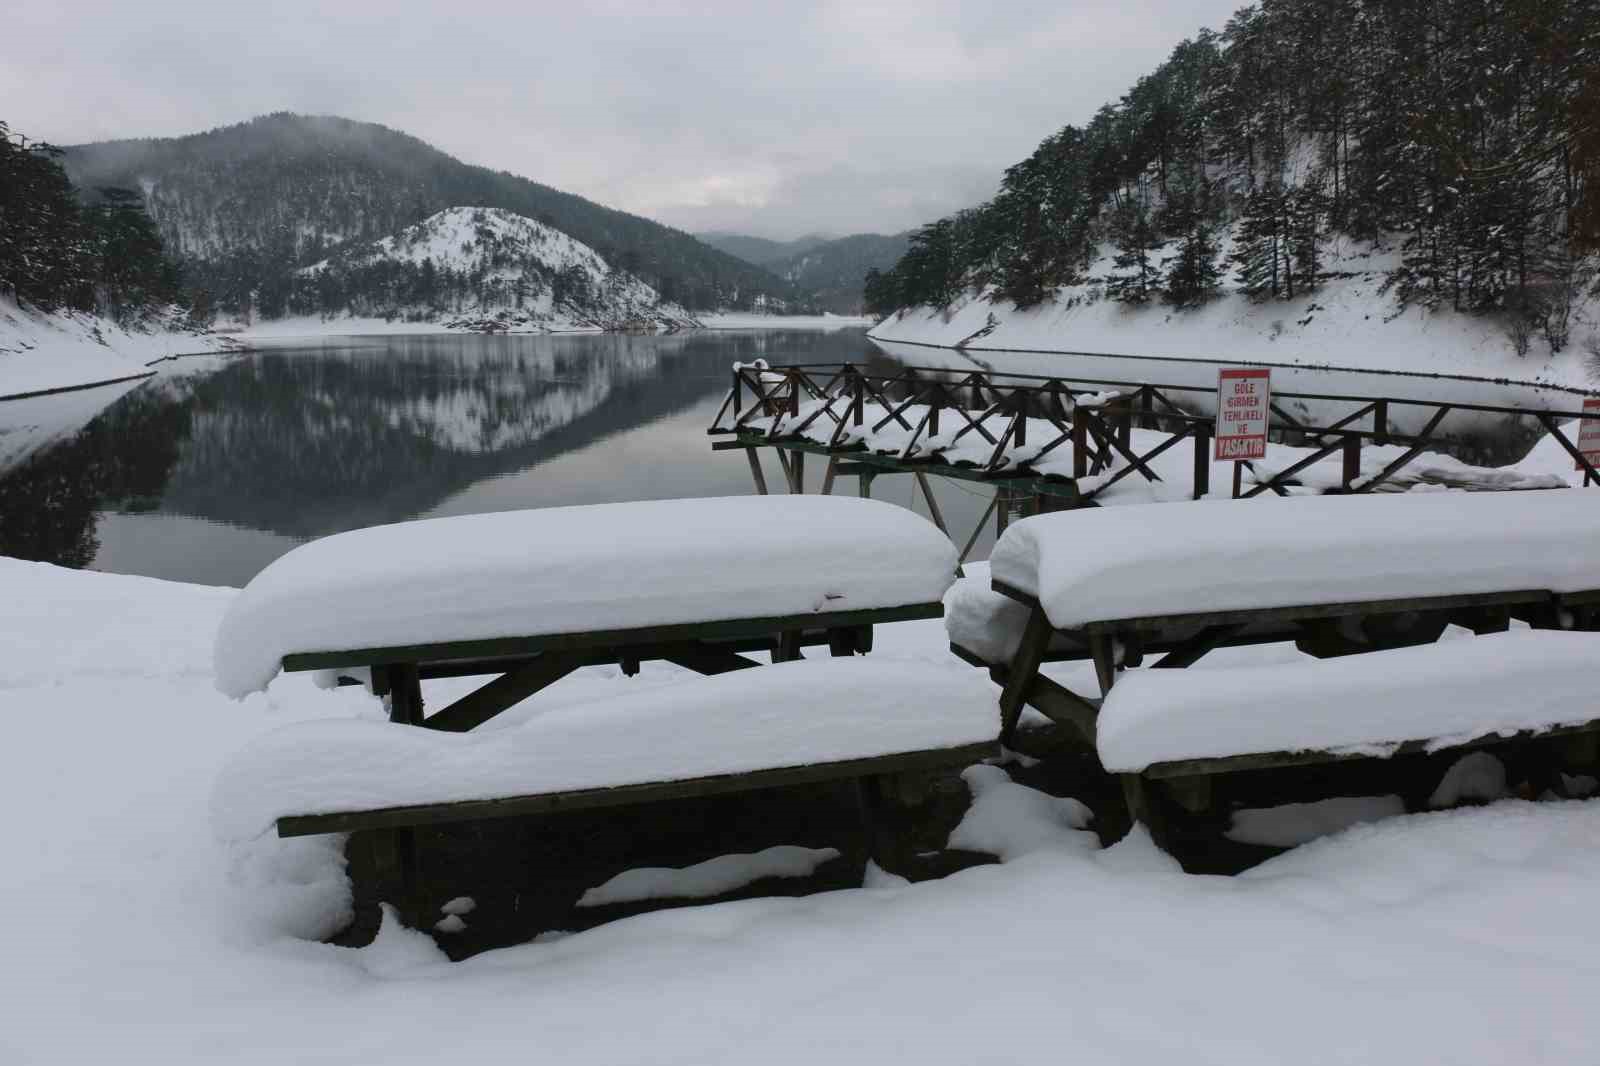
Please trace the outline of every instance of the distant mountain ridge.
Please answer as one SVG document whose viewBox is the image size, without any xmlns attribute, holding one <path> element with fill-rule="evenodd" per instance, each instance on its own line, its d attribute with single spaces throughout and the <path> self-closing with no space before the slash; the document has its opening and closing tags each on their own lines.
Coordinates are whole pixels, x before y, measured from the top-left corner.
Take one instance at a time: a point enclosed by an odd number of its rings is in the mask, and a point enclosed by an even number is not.
<svg viewBox="0 0 1600 1066">
<path fill-rule="evenodd" d="M 837 239 L 812 235 L 785 242 L 723 232 L 699 233 L 700 240 L 770 271 L 793 285 L 798 292 L 824 310 L 845 314 L 859 313 L 864 309 L 863 282 L 869 270 L 885 271 L 893 267 L 909 248 L 910 234 L 857 234 Z"/>
<path fill-rule="evenodd" d="M 333 256 L 296 271 L 288 306 L 293 313 L 328 315 L 347 313 L 363 316 L 434 321 L 460 329 L 678 329 L 698 324 L 683 307 L 661 299 L 658 292 L 633 275 L 613 268 L 595 250 L 548 225 L 501 208 L 451 207 L 378 242 L 344 246 Z"/>
<path fill-rule="evenodd" d="M 827 243 L 835 238 L 814 233 L 787 241 L 781 241 L 724 231 L 709 231 L 694 234 L 699 240 L 731 255 L 756 265 L 769 268 Z"/>
<path fill-rule="evenodd" d="M 268 318 L 288 312 L 296 270 L 325 258 L 344 245 L 382 239 L 445 210 L 463 206 L 505 209 L 552 227 L 589 246 L 611 266 L 636 276 L 671 303 L 700 308 L 797 309 L 793 288 L 764 269 L 708 246 L 683 232 L 508 173 L 466 164 L 414 137 L 377 125 L 333 117 L 280 113 L 185 137 L 104 142 L 66 148 L 62 161 L 72 181 L 89 195 L 101 187 L 118 186 L 139 190 L 169 249 L 180 258 L 190 283 L 210 290 L 223 310 L 253 309 Z"/>
</svg>

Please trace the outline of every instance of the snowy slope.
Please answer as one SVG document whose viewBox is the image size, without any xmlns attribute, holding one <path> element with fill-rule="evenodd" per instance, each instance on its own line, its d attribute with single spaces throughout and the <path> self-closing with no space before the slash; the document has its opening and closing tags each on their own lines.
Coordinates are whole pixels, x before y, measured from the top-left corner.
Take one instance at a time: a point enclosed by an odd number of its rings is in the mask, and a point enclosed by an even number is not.
<svg viewBox="0 0 1600 1066">
<path fill-rule="evenodd" d="M 1219 296 L 1200 307 L 1180 311 L 1157 301 L 1135 308 L 1105 296 L 1104 279 L 1116 272 L 1110 247 L 1103 247 L 1084 284 L 1064 287 L 1038 306 L 1023 311 L 1006 302 L 991 303 L 986 293 L 968 292 L 947 308 L 913 307 L 893 313 L 869 332 L 876 341 L 959 348 L 997 369 L 1053 375 L 1072 365 L 1043 353 L 1094 354 L 1482 376 L 1576 387 L 1594 387 L 1583 364 L 1586 345 L 1600 342 L 1600 297 L 1592 294 L 1574 310 L 1571 340 L 1562 352 L 1553 354 L 1543 336 L 1534 334 L 1527 354 L 1519 356 L 1504 322 L 1493 317 L 1400 306 L 1385 281 L 1400 261 L 1397 249 L 1340 239 L 1324 248 L 1323 281 L 1310 295 L 1253 302 L 1236 291 L 1232 268 L 1226 271 Z M 1108 362 L 1092 365 L 1103 378 L 1170 372 L 1168 367 L 1140 368 Z M 895 355 L 915 360 L 914 348 L 893 351 Z"/>
<path fill-rule="evenodd" d="M 673 329 L 697 325 L 685 309 L 666 301 L 644 281 L 607 263 L 593 248 L 541 222 L 502 209 L 455 206 L 392 235 L 296 271 L 299 303 L 321 287 L 336 286 L 350 290 L 351 309 L 436 322 L 452 328 L 543 330 L 596 329 Z M 399 265 L 426 272 L 441 297 L 357 308 L 373 279 Z M 467 281 L 464 299 L 460 288 L 438 280 L 446 274 Z"/>
<path fill-rule="evenodd" d="M 0 296 L 0 398 L 120 381 L 152 374 L 149 363 L 177 355 L 219 351 L 230 347 L 226 337 L 162 327 L 167 321 L 158 318 L 147 330 L 125 328 L 105 318 L 77 311 L 47 313 L 20 306 L 8 297 Z"/>
</svg>

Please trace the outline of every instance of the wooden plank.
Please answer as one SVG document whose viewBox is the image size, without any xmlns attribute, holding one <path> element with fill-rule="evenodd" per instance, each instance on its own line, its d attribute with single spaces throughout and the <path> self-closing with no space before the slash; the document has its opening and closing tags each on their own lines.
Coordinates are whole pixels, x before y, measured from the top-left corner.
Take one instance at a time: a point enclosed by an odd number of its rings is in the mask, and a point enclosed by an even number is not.
<svg viewBox="0 0 1600 1066">
<path fill-rule="evenodd" d="M 914 476 L 929 507 L 930 515 L 936 527 L 949 539 L 950 534 L 929 483 L 924 473 L 920 471 L 915 471 Z"/>
<path fill-rule="evenodd" d="M 387 681 L 386 685 L 388 710 L 391 722 L 410 725 L 420 725 L 424 720 L 424 708 L 420 684 L 420 678 L 416 665 L 408 663 L 396 663 L 386 668 Z"/>
<path fill-rule="evenodd" d="M 943 617 L 943 603 L 934 602 L 848 611 L 730 619 L 625 629 L 405 645 L 380 646 L 295 653 L 283 657 L 282 669 L 289 672 L 396 663 L 420 664 L 586 650 L 599 648 L 620 649 L 631 646 L 716 641 L 775 634 L 788 629 L 812 630 Z"/>
<path fill-rule="evenodd" d="M 1109 633 L 1134 629 L 1147 631 L 1189 625 L 1203 626 L 1242 623 L 1270 623 L 1367 614 L 1387 614 L 1414 611 L 1448 610 L 1456 608 L 1505 604 L 1548 603 L 1552 597 L 1547 590 L 1519 590 L 1501 592 L 1340 602 L 1336 603 L 1253 608 L 1138 617 L 1112 620 L 1098 620 L 1066 632 Z M 993 582 L 995 591 L 1006 592 L 998 582 Z"/>
<path fill-rule="evenodd" d="M 1162 659 L 1152 665 L 1152 669 L 1186 668 L 1246 627 L 1241 623 L 1209 626 L 1193 637 L 1171 648 Z"/>
<path fill-rule="evenodd" d="M 1448 405 L 1440 407 L 1424 426 L 1412 445 L 1400 456 L 1381 470 L 1378 474 L 1366 481 L 1354 491 L 1361 493 L 1370 493 L 1385 482 L 1395 473 L 1411 462 L 1431 441 L 1432 434 L 1452 408 Z"/>
<path fill-rule="evenodd" d="M 1001 739 L 1008 740 L 1014 735 L 1026 694 L 1035 677 L 1052 634 L 1052 628 L 1042 607 L 1035 607 L 1029 616 L 1017 649 L 1008 666 L 1008 677 L 1000 695 Z"/>
<path fill-rule="evenodd" d="M 709 676 L 759 666 L 758 662 L 731 651 L 702 643 L 698 643 L 664 651 L 660 658 L 679 666 Z"/>
<path fill-rule="evenodd" d="M 1102 699 L 1109 694 L 1114 684 L 1117 667 L 1114 640 L 1110 633 L 1095 632 L 1090 634 L 1089 640 L 1091 657 L 1094 663 Z"/>
<path fill-rule="evenodd" d="M 469 731 L 575 671 L 583 664 L 574 657 L 542 656 L 539 660 L 506 673 L 418 723 L 428 728 L 453 732 Z"/>
<path fill-rule="evenodd" d="M 745 448 L 752 475 L 759 495 L 768 495 L 769 491 L 762 467 L 755 448 Z"/>
<path fill-rule="evenodd" d="M 372 810 L 284 816 L 276 820 L 278 836 L 287 837 L 440 824 L 471 820 L 532 815 L 741 792 L 865 776 L 870 774 L 938 769 L 969 764 L 1000 755 L 998 743 L 990 741 L 954 747 L 907 752 L 824 763 L 789 766 L 742 773 L 554 793 L 534 793 L 517 797 L 389 807 Z"/>
<path fill-rule="evenodd" d="M 1562 431 L 1554 416 L 1547 414 L 1539 414 L 1539 420 L 1544 427 L 1575 460 L 1585 473 L 1585 488 L 1589 485 L 1591 479 L 1600 483 L 1600 474 L 1590 462 L 1587 456 L 1570 441 Z"/>
<path fill-rule="evenodd" d="M 1035 674 L 1026 691 L 1025 702 L 1056 723 L 1074 728 L 1090 747 L 1095 744 L 1100 701 L 1087 699 L 1042 674 Z"/>
<path fill-rule="evenodd" d="M 1145 776 L 1154 779 L 1205 774 L 1219 774 L 1261 769 L 1300 766 L 1378 757 L 1370 754 L 1308 750 L 1293 752 L 1250 753 L 1223 757 L 1172 761 L 1153 764 L 1144 771 Z M 1600 719 L 1584 723 L 1538 731 L 1522 731 L 1514 734 L 1487 736 L 1441 746 L 1432 738 L 1410 740 L 1397 744 L 1388 756 L 1428 753 L 1437 750 L 1466 750 L 1506 743 L 1600 731 Z"/>
</svg>

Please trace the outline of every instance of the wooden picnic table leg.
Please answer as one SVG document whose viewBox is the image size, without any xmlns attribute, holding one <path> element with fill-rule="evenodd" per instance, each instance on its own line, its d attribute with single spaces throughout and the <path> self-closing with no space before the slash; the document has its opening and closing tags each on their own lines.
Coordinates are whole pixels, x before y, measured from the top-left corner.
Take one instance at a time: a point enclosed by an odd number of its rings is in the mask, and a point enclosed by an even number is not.
<svg viewBox="0 0 1600 1066">
<path fill-rule="evenodd" d="M 913 849 L 906 839 L 895 813 L 892 798 L 895 791 L 890 775 L 867 775 L 857 779 L 857 798 L 868 861 L 888 873 L 910 878 L 914 871 Z"/>
<path fill-rule="evenodd" d="M 778 637 L 777 644 L 772 654 L 773 663 L 797 661 L 803 658 L 801 651 L 801 630 L 783 630 Z"/>
<path fill-rule="evenodd" d="M 1009 666 L 1005 683 L 1000 698 L 1001 726 L 1001 742 L 1008 745 L 1013 741 L 1027 692 L 1033 682 L 1054 630 L 1042 606 L 1035 606 L 1030 614 L 1017 650 Z"/>
<path fill-rule="evenodd" d="M 1089 641 L 1102 698 L 1107 697 L 1114 682 L 1117 667 L 1113 639 L 1109 634 L 1098 632 L 1090 634 Z"/>
<path fill-rule="evenodd" d="M 424 708 L 418 668 L 415 664 L 399 663 L 374 668 L 374 672 L 382 671 L 384 675 L 380 690 L 386 692 L 386 703 L 391 722 L 412 725 L 422 725 L 424 718 Z"/>
</svg>

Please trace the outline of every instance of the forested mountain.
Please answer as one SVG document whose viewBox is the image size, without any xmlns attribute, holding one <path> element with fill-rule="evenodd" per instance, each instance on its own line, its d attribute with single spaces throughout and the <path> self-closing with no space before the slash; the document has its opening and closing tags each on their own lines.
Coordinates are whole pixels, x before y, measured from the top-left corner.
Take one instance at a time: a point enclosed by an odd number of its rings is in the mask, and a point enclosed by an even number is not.
<svg viewBox="0 0 1600 1066">
<path fill-rule="evenodd" d="M 807 235 L 788 241 L 778 241 L 764 238 L 721 231 L 696 233 L 697 238 L 703 242 L 755 265 L 769 268 L 828 242 L 831 238 L 817 234 Z"/>
<path fill-rule="evenodd" d="M 60 308 L 99 312 L 124 323 L 159 305 L 169 304 L 180 297 L 180 278 L 136 192 L 104 184 L 89 189 L 81 202 L 58 162 L 59 149 L 14 134 L 0 121 L 0 295 L 22 300 L 46 312 Z"/>
<path fill-rule="evenodd" d="M 702 233 L 700 239 L 768 270 L 792 284 L 801 295 L 822 309 L 843 314 L 857 314 L 863 310 L 863 284 L 869 270 L 888 270 L 907 251 L 910 233 L 893 235 L 861 234 L 835 239 L 812 235 L 786 242 L 726 233 Z"/>
<path fill-rule="evenodd" d="M 1572 307 L 1592 283 L 1592 251 L 1600 242 L 1600 0 L 1267 0 L 1239 11 L 1220 33 L 1207 31 L 1179 45 L 1166 62 L 1082 127 L 1067 125 L 1010 170 L 994 200 L 919 229 L 894 269 L 869 279 L 868 304 L 880 313 L 911 305 L 945 306 L 966 291 L 1025 309 L 1052 299 L 1063 286 L 1088 285 L 1093 297 L 1194 307 L 1228 286 L 1256 300 L 1296 297 L 1325 281 L 1329 241 L 1360 241 L 1390 254 L 1385 290 L 1396 302 L 1502 315 L 1523 338 L 1540 331 L 1557 352 L 1567 343 Z"/>
<path fill-rule="evenodd" d="M 288 306 L 293 313 L 328 315 L 347 313 L 363 316 L 452 322 L 476 328 L 676 328 L 696 324 L 680 306 L 662 302 L 657 292 L 632 275 L 612 269 L 593 249 L 542 223 L 508 211 L 491 208 L 451 208 L 375 243 L 347 244 L 334 256 L 295 271 Z"/>
<path fill-rule="evenodd" d="M 840 314 L 860 314 L 864 308 L 863 284 L 870 271 L 890 269 L 908 249 L 910 235 L 859 234 L 827 242 L 770 265 L 769 269 L 792 284 L 820 307 Z"/>
<path fill-rule="evenodd" d="M 669 301 L 695 307 L 749 307 L 793 298 L 791 288 L 768 272 L 712 248 L 681 232 L 514 175 L 465 164 L 413 137 L 374 124 L 280 113 L 186 137 L 107 142 L 67 148 L 63 160 L 71 179 L 84 189 L 110 184 L 141 190 L 148 210 L 194 284 L 210 290 L 222 308 L 239 312 L 251 306 L 269 317 L 288 311 L 296 269 L 319 261 L 344 243 L 377 241 L 451 207 L 498 207 L 552 226 L 596 250 L 609 263 L 642 279 Z"/>
</svg>

